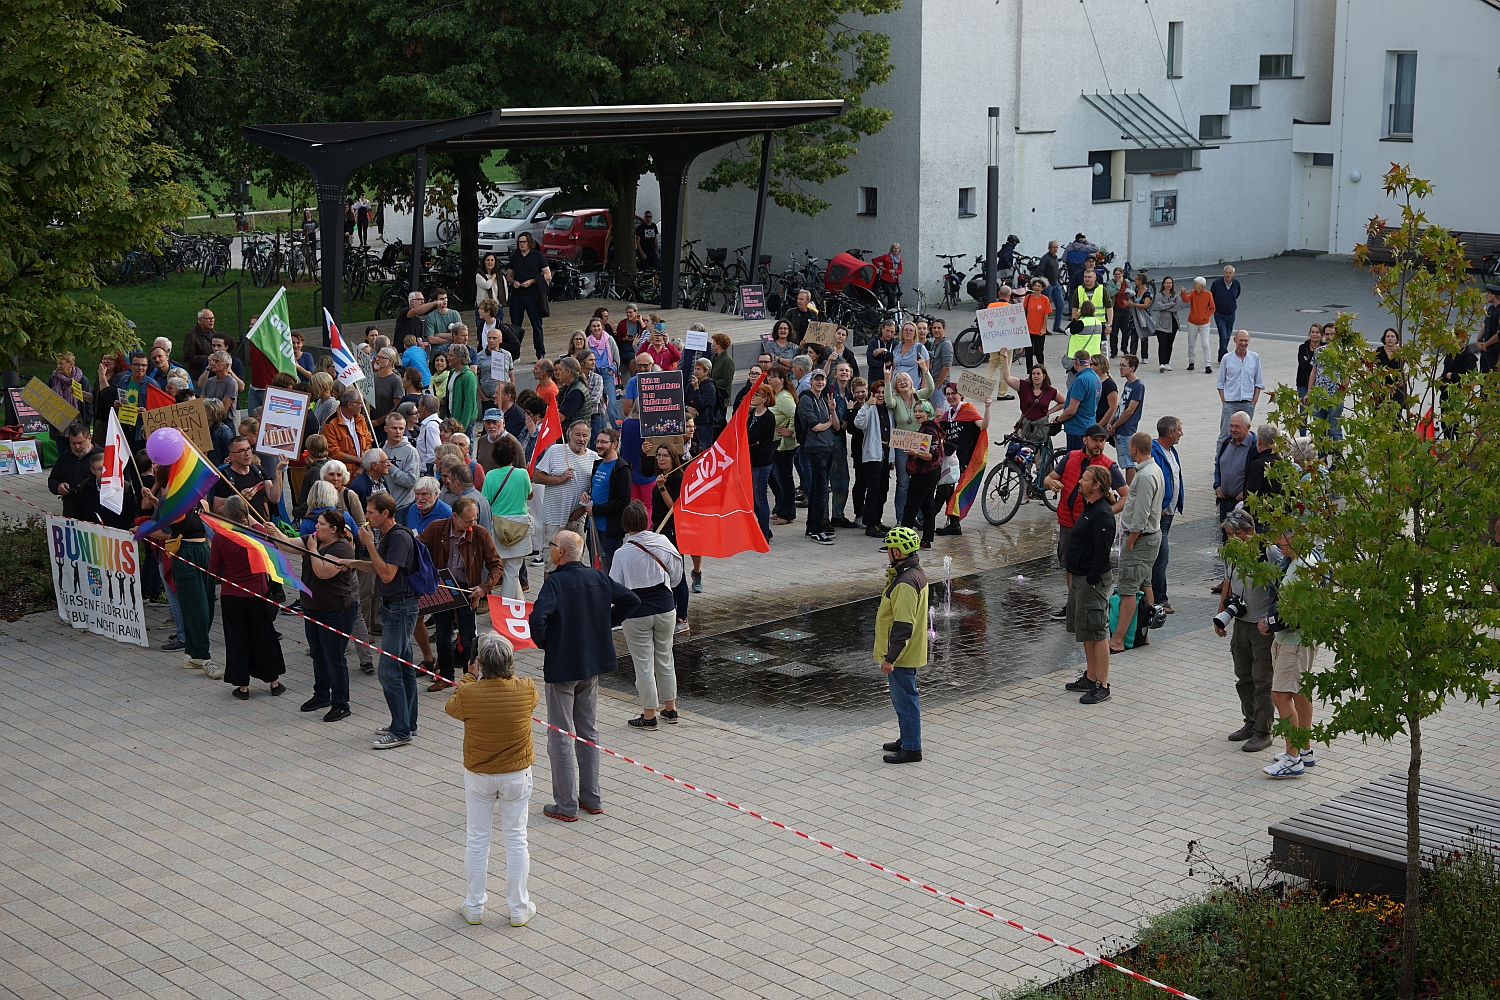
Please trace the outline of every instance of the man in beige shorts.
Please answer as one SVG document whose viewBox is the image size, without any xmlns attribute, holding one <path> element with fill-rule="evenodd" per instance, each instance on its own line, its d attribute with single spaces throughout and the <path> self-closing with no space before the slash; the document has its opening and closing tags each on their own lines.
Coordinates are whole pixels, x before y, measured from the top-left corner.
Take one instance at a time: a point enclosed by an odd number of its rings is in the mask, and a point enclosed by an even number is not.
<svg viewBox="0 0 1500 1000">
<path fill-rule="evenodd" d="M 1272 698 L 1280 718 L 1290 720 L 1298 729 L 1309 730 L 1312 723 L 1312 706 L 1310 698 L 1301 692 L 1302 673 L 1312 670 L 1316 651 L 1316 646 L 1303 644 L 1299 630 L 1285 626 L 1274 607 L 1261 627 L 1272 632 Z M 1316 763 L 1309 739 L 1298 740 L 1289 735 L 1286 739 L 1286 752 L 1278 755 L 1274 762 L 1262 769 L 1272 779 L 1298 778 Z M 1311 557 L 1299 557 L 1293 552 L 1290 535 L 1283 535 L 1278 544 L 1279 549 L 1290 561 L 1280 586 L 1285 587 L 1300 576 L 1310 573 L 1317 560 L 1315 552 Z"/>
<path fill-rule="evenodd" d="M 1138 432 L 1130 437 L 1128 447 L 1136 472 L 1122 512 L 1122 525 L 1126 536 L 1123 542 L 1115 582 L 1120 597 L 1118 621 L 1110 642 L 1110 653 L 1119 653 L 1125 650 L 1125 638 L 1136 616 L 1138 592 L 1144 592 L 1146 615 L 1154 602 L 1151 575 L 1161 544 L 1160 518 L 1165 482 L 1161 469 L 1151 458 L 1152 438 L 1148 432 Z"/>
</svg>

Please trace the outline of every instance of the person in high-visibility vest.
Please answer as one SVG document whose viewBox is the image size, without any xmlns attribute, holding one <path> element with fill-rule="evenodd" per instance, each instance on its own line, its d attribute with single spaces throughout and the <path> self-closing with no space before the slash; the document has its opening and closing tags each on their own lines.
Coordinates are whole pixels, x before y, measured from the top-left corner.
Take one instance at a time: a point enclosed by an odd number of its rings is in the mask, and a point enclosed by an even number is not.
<svg viewBox="0 0 1500 1000">
<path fill-rule="evenodd" d="M 1112 322 L 1113 303 L 1103 286 L 1099 284 L 1097 274 L 1093 269 L 1084 270 L 1081 284 L 1073 290 L 1071 297 L 1071 322 L 1064 367 L 1069 368 L 1071 359 L 1078 350 L 1086 350 L 1091 355 L 1101 353 L 1102 335 L 1105 325 Z M 1075 374 L 1070 368 L 1069 382 Z"/>
</svg>

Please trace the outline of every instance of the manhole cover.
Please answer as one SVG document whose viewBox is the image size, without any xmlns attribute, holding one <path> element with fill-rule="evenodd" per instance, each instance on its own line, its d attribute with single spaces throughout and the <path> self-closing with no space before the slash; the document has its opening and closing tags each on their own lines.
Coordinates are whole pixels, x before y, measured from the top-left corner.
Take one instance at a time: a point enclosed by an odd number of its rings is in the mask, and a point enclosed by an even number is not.
<svg viewBox="0 0 1500 1000">
<path fill-rule="evenodd" d="M 763 634 L 767 638 L 778 639 L 788 641 L 794 641 L 810 637 L 814 634 L 792 628 L 787 628 Z"/>
<path fill-rule="evenodd" d="M 975 589 L 968 588 L 954 590 L 953 593 L 966 596 L 972 595 L 978 593 Z"/>
<path fill-rule="evenodd" d="M 721 651 L 716 654 L 718 658 L 745 664 L 759 664 L 768 662 L 775 659 L 773 655 L 749 648 L 739 647 L 741 648 L 731 648 Z"/>
<path fill-rule="evenodd" d="M 1321 314 L 1325 312 L 1325 309 L 1317 308 L 1302 308 L 1295 311 L 1306 314 Z"/>
<path fill-rule="evenodd" d="M 798 662 L 787 662 L 768 667 L 766 671 L 776 673 L 795 678 L 805 677 L 819 672 L 820 668 L 809 664 Z"/>
</svg>

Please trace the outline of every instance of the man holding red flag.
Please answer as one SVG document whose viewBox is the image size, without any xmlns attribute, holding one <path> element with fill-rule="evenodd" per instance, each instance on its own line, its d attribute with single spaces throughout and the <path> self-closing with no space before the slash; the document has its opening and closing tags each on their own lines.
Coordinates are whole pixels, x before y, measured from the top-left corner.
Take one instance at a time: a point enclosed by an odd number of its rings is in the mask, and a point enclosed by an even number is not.
<svg viewBox="0 0 1500 1000">
<path fill-rule="evenodd" d="M 709 557 L 726 558 L 743 551 L 769 552 L 769 546 L 755 517 L 747 434 L 748 405 L 739 407 L 712 447 L 693 460 L 684 471 L 680 494 L 673 509 L 679 550 Z M 745 395 L 751 400 L 764 378 L 762 374 Z"/>
</svg>

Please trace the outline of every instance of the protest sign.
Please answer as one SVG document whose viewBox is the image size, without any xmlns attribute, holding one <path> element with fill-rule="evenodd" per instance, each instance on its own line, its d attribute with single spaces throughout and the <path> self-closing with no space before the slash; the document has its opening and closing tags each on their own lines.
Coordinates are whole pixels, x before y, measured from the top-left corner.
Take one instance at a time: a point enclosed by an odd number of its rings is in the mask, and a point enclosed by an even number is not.
<svg viewBox="0 0 1500 1000">
<path fill-rule="evenodd" d="M 130 533 L 90 523 L 49 515 L 47 519 L 52 561 L 56 564 L 55 589 L 59 616 L 70 625 L 123 642 L 143 646 L 148 645 L 140 588 L 137 544 Z"/>
<path fill-rule="evenodd" d="M 497 382 L 506 381 L 511 368 L 511 362 L 510 355 L 503 348 L 490 352 L 490 379 Z"/>
<path fill-rule="evenodd" d="M 147 439 L 157 429 L 168 426 L 178 428 L 205 456 L 213 447 L 205 411 L 201 400 L 189 400 L 169 407 L 160 407 L 144 411 L 144 433 Z"/>
<path fill-rule="evenodd" d="M 1025 315 L 1024 303 L 1014 303 L 976 311 L 976 318 L 979 328 L 982 348 L 986 352 L 995 352 L 1005 348 L 1014 350 L 1028 348 L 1031 343 Z"/>
<path fill-rule="evenodd" d="M 838 328 L 838 324 L 826 322 L 809 322 L 801 341 L 802 344 L 814 343 L 824 345 L 833 345 L 835 334 Z"/>
<path fill-rule="evenodd" d="M 506 598 L 493 594 L 488 596 L 488 601 L 492 626 L 497 633 L 509 640 L 515 649 L 525 649 L 536 648 L 530 634 L 529 617 L 533 604 L 522 600 Z"/>
<path fill-rule="evenodd" d="M 957 384 L 959 394 L 966 399 L 972 400 L 982 404 L 994 399 L 996 388 L 996 381 L 976 371 L 966 370 L 960 373 Z"/>
<path fill-rule="evenodd" d="M 15 461 L 12 441 L 0 440 L 0 475 L 8 475 L 17 473 L 17 467 Z"/>
<path fill-rule="evenodd" d="M 13 442 L 12 446 L 13 454 L 19 474 L 39 474 L 43 472 L 43 466 L 36 440 L 23 439 Z"/>
<path fill-rule="evenodd" d="M 892 429 L 890 441 L 891 446 L 910 455 L 917 454 L 928 451 L 931 444 L 931 435 L 898 429 Z"/>
<path fill-rule="evenodd" d="M 763 285 L 742 285 L 739 289 L 739 304 L 742 320 L 763 320 L 766 316 L 764 290 Z"/>
<path fill-rule="evenodd" d="M 274 387 L 268 387 L 266 393 L 256 447 L 257 452 L 281 456 L 289 460 L 295 460 L 299 457 L 301 438 L 307 413 L 309 399 L 308 395 Z"/>
<path fill-rule="evenodd" d="M 437 572 L 440 585 L 432 594 L 418 596 L 417 601 L 423 615 L 452 610 L 457 610 L 469 607 L 469 600 L 466 592 L 458 588 L 450 570 L 442 569 Z"/>
<path fill-rule="evenodd" d="M 684 348 L 702 353 L 706 353 L 708 349 L 709 333 L 705 331 L 690 330 L 684 334 Z"/>
<path fill-rule="evenodd" d="M 50 389 L 48 385 L 33 376 L 30 381 L 20 392 L 20 397 L 27 403 L 49 423 L 59 431 L 65 431 L 70 424 L 78 418 L 79 411 L 62 399 Z"/>
<path fill-rule="evenodd" d="M 121 402 L 118 406 L 116 415 L 121 427 L 129 427 L 134 428 L 138 423 L 140 409 L 138 404 Z"/>
<path fill-rule="evenodd" d="M 648 438 L 685 434 L 686 426 L 684 380 L 685 373 L 678 371 L 642 372 L 637 374 L 638 405 L 642 436 Z"/>
<path fill-rule="evenodd" d="M 18 388 L 11 388 L 7 390 L 17 423 L 26 434 L 43 433 L 47 432 L 49 427 L 48 421 L 38 410 L 22 397 L 22 390 Z"/>
</svg>

